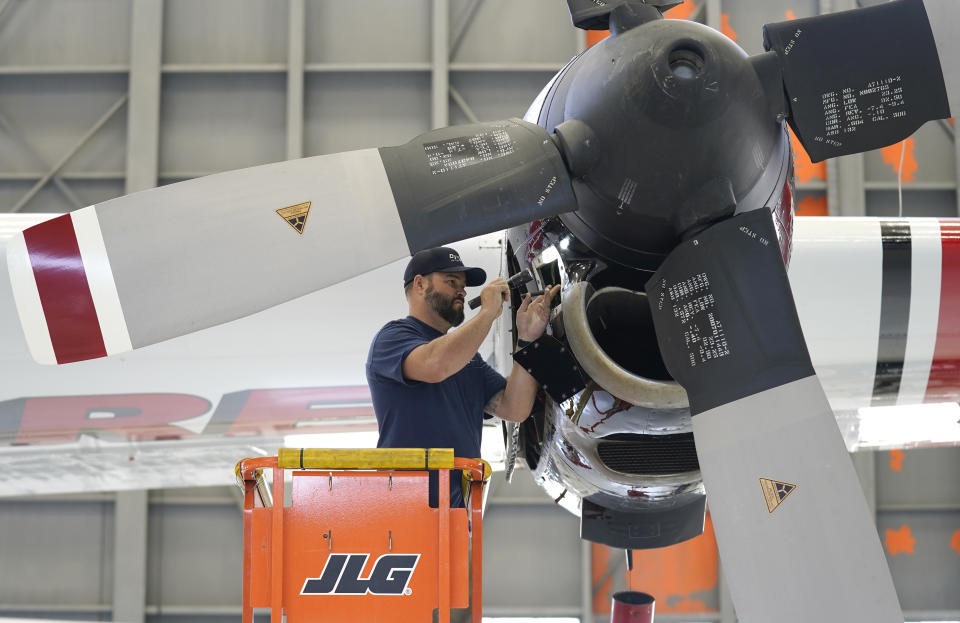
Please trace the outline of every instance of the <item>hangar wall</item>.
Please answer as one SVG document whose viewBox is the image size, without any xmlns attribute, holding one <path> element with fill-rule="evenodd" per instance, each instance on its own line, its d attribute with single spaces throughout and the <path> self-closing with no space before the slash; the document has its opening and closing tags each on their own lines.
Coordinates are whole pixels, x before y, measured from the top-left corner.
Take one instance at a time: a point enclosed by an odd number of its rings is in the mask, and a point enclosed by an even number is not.
<svg viewBox="0 0 960 623">
<path fill-rule="evenodd" d="M 10 0 L 0 3 L 0 211 L 65 212 L 134 190 L 221 171 L 291 158 L 402 142 L 431 127 L 521 115 L 545 81 L 585 44 L 583 35 L 572 28 L 561 0 L 353 0 L 347 3 L 328 0 Z M 236 621 L 239 610 L 240 517 L 235 493 L 229 489 L 178 490 L 0 500 L 0 615 L 97 620 Z M 960 545 L 950 546 L 952 535 L 960 533 L 960 450 L 944 448 L 908 451 L 903 457 L 873 452 L 855 458 L 869 497 L 875 500 L 880 535 L 896 534 L 887 554 L 903 605 L 913 619 L 960 619 Z M 581 616 L 594 596 L 587 549 L 576 540 L 577 523 L 519 474 L 515 485 L 496 484 L 486 522 L 486 613 Z M 892 215 L 898 211 L 896 172 L 901 152 L 897 149 L 847 157 L 823 166 L 797 166 L 801 209 L 838 215 Z M 956 149 L 952 124 L 938 122 L 925 125 L 903 148 L 904 215 L 957 216 Z M 689 15 L 733 35 L 748 52 L 760 51 L 759 27 L 763 22 L 853 7 L 853 0 L 777 0 L 761 3 L 742 0 L 699 0 Z M 660 621 L 733 621 L 733 613 L 721 581 L 703 596 L 706 612 L 687 612 L 665 598 L 659 605 Z"/>
</svg>

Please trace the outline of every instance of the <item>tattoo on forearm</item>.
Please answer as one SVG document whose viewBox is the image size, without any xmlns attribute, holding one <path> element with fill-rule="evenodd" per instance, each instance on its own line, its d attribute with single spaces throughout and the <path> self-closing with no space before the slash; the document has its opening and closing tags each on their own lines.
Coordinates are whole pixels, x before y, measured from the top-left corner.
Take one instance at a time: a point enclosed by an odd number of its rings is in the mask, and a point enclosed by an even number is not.
<svg viewBox="0 0 960 623">
<path fill-rule="evenodd" d="M 503 395 L 503 391 L 500 391 L 490 399 L 484 408 L 484 412 L 489 415 L 496 416 L 498 415 L 498 411 L 501 401 Z"/>
</svg>

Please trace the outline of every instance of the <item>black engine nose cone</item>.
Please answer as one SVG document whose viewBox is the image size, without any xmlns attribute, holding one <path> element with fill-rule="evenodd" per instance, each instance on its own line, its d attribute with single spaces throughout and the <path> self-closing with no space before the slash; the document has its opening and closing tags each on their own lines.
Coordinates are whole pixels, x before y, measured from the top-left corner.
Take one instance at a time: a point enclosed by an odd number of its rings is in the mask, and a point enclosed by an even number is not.
<svg viewBox="0 0 960 623">
<path fill-rule="evenodd" d="M 571 231 L 598 254 L 628 266 L 652 272 L 686 232 L 732 215 L 769 166 L 783 167 L 784 152 L 776 149 L 782 125 L 773 115 L 760 77 L 744 51 L 720 33 L 700 24 L 678 20 L 652 20 L 596 44 L 574 61 L 556 82 L 538 121 L 549 131 L 566 120 L 577 120 L 589 127 L 602 155 L 574 185 L 579 210 L 560 217 Z"/>
</svg>

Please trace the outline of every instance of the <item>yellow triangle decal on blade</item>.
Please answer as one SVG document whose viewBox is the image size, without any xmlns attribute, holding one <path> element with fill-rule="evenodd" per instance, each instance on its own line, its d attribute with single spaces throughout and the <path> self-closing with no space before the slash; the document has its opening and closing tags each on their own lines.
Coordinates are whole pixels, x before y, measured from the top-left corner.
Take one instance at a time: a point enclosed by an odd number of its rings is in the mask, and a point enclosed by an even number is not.
<svg viewBox="0 0 960 623">
<path fill-rule="evenodd" d="M 306 224 L 307 217 L 309 213 L 312 202 L 308 201 L 298 204 L 289 206 L 276 210 L 277 214 L 281 216 L 298 234 L 302 235 Z"/>
<path fill-rule="evenodd" d="M 778 508 L 781 503 L 797 488 L 797 485 L 780 481 L 763 478 L 759 478 L 764 497 L 769 513 L 771 513 Z"/>
</svg>

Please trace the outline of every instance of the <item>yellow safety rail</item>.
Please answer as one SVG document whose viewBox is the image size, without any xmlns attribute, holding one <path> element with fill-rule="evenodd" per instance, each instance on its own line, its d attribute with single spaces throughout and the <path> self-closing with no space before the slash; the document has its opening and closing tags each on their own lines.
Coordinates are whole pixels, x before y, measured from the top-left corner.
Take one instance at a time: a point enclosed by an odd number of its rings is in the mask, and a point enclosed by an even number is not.
<svg viewBox="0 0 960 623">
<path fill-rule="evenodd" d="M 286 469 L 308 469 L 312 468 L 327 469 L 454 469 L 454 452 L 452 448 L 397 448 L 353 449 L 281 448 L 278 452 L 279 467 Z"/>
</svg>

